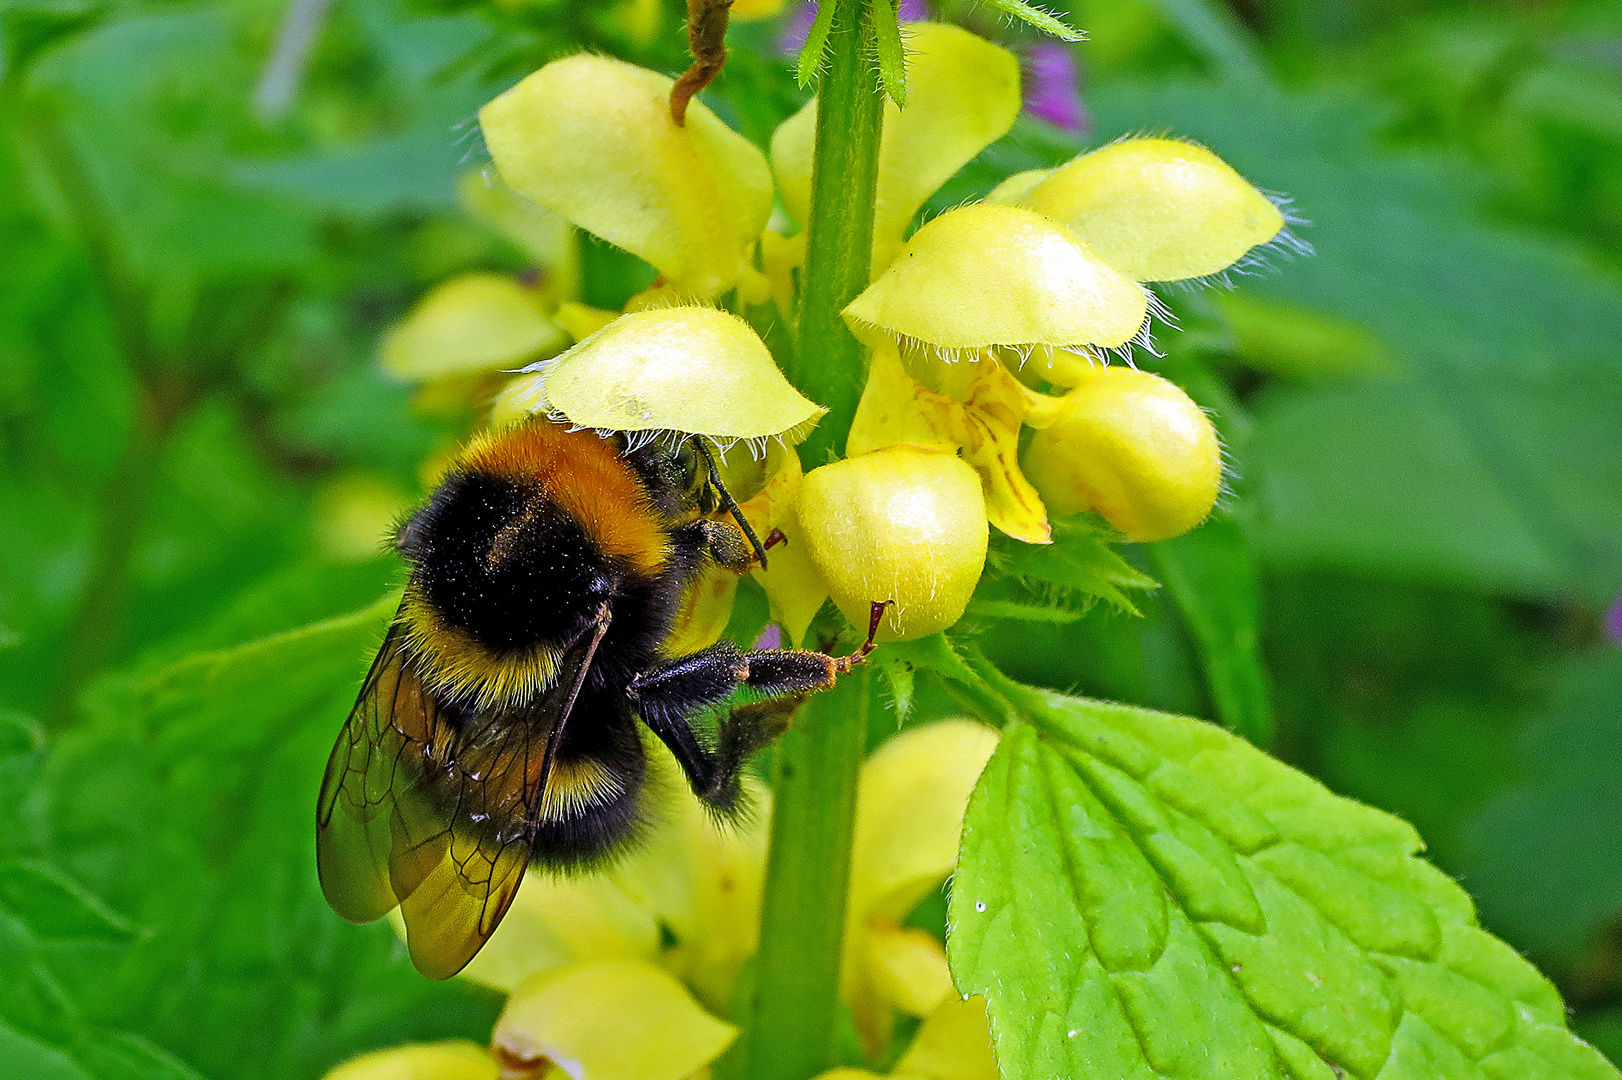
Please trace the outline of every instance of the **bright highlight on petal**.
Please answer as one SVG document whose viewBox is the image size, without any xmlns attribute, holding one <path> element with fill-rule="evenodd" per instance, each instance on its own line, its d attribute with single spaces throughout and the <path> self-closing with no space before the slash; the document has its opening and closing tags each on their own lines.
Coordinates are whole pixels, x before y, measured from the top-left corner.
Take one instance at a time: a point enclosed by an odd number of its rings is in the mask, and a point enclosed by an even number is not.
<svg viewBox="0 0 1622 1080">
<path fill-rule="evenodd" d="M 875 207 L 873 273 L 879 273 L 893 260 L 905 231 L 925 200 L 982 150 L 1009 130 L 1021 104 L 1019 63 L 1012 52 L 947 23 L 917 22 L 903 26 L 907 57 L 907 106 L 903 110 L 886 100 Z M 816 108 L 814 100 L 778 128 L 771 143 L 772 166 L 785 207 L 800 223 L 808 220 Z"/>
<path fill-rule="evenodd" d="M 537 357 L 561 349 L 568 341 L 562 330 L 544 313 L 538 295 L 506 275 L 478 272 L 459 275 L 435 287 L 384 337 L 379 358 L 381 367 L 393 377 L 414 383 L 518 367 Z"/>
<path fill-rule="evenodd" d="M 581 227 L 651 262 L 670 282 L 700 298 L 715 298 L 733 287 L 746 270 L 749 251 L 768 221 L 773 201 L 771 178 L 764 156 L 701 103 L 691 103 L 684 128 L 672 122 L 667 108 L 672 79 L 607 57 L 585 54 L 550 63 L 484 107 L 479 114 L 486 142 L 504 181 L 516 192 L 550 208 Z"/>
<path fill-rule="evenodd" d="M 1024 196 L 1020 203 L 1067 224 L 1103 259 L 1136 281 L 1172 281 L 1214 274 L 1230 267 L 1254 247 L 1275 239 L 1286 223 L 1277 206 L 1218 157 L 1198 145 L 1169 139 L 1134 139 L 1118 142 L 1081 156 L 1056 169 Z"/>
<path fill-rule="evenodd" d="M 949 211 L 929 222 L 909 240 L 897 261 L 844 310 L 854 329 L 902 336 L 949 350 L 982 348 L 996 345 L 1121 346 L 1138 334 L 1148 313 L 1148 298 L 1142 287 L 1115 271 L 1065 227 L 1036 212 L 1011 206 L 980 204 Z"/>
<path fill-rule="evenodd" d="M 511 1064 L 552 1062 L 575 1080 L 683 1080 L 718 1057 L 736 1037 L 736 1029 L 706 1013 L 675 978 L 663 970 L 640 960 L 618 960 L 577 965 L 535 978 L 521 986 L 509 1000 L 493 1034 L 493 1051 Z"/>
<path fill-rule="evenodd" d="M 1073 389 L 1063 400 L 1058 421 L 1036 433 L 1021 460 L 1026 473 L 1050 508 L 1061 515 L 1093 509 L 1133 541 L 1152 541 L 1179 535 L 1201 522 L 1213 508 L 1221 483 L 1221 452 L 1217 434 L 1208 416 L 1176 385 L 1156 375 L 1113 365 Z"/>
<path fill-rule="evenodd" d="M 324 1080 L 497 1080 L 499 1065 L 487 1050 L 469 1041 L 454 1040 L 443 1042 L 402 1045 L 361 1055 L 328 1072 Z"/>
<path fill-rule="evenodd" d="M 988 539 L 985 505 L 978 474 L 958 458 L 943 452 L 904 446 L 895 446 L 820 467 L 804 478 L 798 508 L 811 556 L 826 581 L 835 604 L 855 625 L 866 626 L 872 602 L 892 600 L 880 627 L 880 640 L 926 636 L 954 624 L 961 617 L 983 569 Z"/>
<path fill-rule="evenodd" d="M 781 374 L 767 348 L 746 322 L 727 312 L 706 307 L 677 307 L 641 311 L 622 316 L 557 358 L 540 366 L 524 391 L 537 408 L 550 408 L 577 426 L 620 431 L 670 430 L 726 440 L 800 436 L 825 411 L 800 395 Z"/>
</svg>

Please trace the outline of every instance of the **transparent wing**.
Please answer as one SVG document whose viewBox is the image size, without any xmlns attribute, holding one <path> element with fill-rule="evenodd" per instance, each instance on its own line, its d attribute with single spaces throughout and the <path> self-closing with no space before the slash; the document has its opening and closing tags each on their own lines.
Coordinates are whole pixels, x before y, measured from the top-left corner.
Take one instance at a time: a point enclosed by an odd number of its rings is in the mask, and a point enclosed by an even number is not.
<svg viewBox="0 0 1622 1080">
<path fill-rule="evenodd" d="M 317 860 L 322 889 L 333 909 L 351 921 L 366 922 L 401 906 L 412 960 L 425 976 L 444 979 L 461 970 L 492 934 L 509 907 L 530 860 L 532 840 L 555 749 L 609 620 L 605 610 L 563 653 L 554 687 L 526 708 L 461 713 L 441 708 L 425 690 L 403 651 L 398 627 L 390 629 L 328 763 L 317 808 Z"/>
</svg>

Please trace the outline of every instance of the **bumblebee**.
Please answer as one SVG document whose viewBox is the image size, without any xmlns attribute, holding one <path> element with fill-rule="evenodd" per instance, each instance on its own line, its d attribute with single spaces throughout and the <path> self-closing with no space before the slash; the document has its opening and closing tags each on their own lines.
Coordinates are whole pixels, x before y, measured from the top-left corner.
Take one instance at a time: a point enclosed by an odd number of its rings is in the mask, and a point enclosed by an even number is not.
<svg viewBox="0 0 1622 1080">
<path fill-rule="evenodd" d="M 422 508 L 398 527 L 395 545 L 411 570 L 401 603 L 327 765 L 317 807 L 317 857 L 322 890 L 334 910 L 351 921 L 365 923 L 401 907 L 413 962 L 427 977 L 448 978 L 470 962 L 507 912 L 528 865 L 571 871 L 600 863 L 636 836 L 647 769 L 638 721 L 668 746 L 696 795 L 721 816 L 738 810 L 741 770 L 748 756 L 783 729 L 798 701 L 866 657 L 872 640 L 846 658 L 799 650 L 745 651 L 725 640 L 688 656 L 668 656 L 662 649 L 688 584 L 709 560 L 742 573 L 767 555 L 720 481 L 713 456 L 701 439 L 631 447 L 624 435 L 602 436 L 537 417 L 472 441 Z M 693 726 L 694 717 L 725 701 L 742 685 L 760 699 L 729 711 L 708 737 Z"/>
</svg>

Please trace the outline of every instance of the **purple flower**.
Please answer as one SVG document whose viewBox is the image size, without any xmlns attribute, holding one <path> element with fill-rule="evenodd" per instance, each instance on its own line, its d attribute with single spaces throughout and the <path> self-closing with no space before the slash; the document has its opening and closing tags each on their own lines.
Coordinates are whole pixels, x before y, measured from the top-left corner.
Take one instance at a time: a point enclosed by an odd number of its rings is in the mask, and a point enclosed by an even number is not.
<svg viewBox="0 0 1622 1080">
<path fill-rule="evenodd" d="M 1027 76 L 1026 110 L 1032 115 L 1071 133 L 1084 135 L 1090 127 L 1090 120 L 1078 89 L 1079 71 L 1070 47 L 1060 42 L 1043 41 L 1030 44 L 1025 50 L 1025 65 Z"/>
<path fill-rule="evenodd" d="M 1622 645 L 1622 596 L 1618 596 L 1606 612 L 1605 621 L 1605 630 L 1612 642 L 1618 645 Z"/>
</svg>

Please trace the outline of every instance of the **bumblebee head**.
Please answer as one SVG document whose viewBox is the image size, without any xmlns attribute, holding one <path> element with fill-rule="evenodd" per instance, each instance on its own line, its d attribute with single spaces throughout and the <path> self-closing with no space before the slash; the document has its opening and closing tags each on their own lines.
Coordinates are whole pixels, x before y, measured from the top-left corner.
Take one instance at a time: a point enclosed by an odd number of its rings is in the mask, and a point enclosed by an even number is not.
<svg viewBox="0 0 1622 1080">
<path fill-rule="evenodd" d="M 735 521 L 751 545 L 763 569 L 767 564 L 764 547 L 739 507 L 722 482 L 716 458 L 702 436 L 694 435 L 682 441 L 676 453 L 676 463 L 701 513 L 708 515 L 723 508 Z"/>
</svg>

